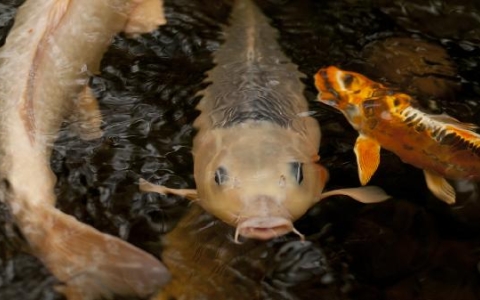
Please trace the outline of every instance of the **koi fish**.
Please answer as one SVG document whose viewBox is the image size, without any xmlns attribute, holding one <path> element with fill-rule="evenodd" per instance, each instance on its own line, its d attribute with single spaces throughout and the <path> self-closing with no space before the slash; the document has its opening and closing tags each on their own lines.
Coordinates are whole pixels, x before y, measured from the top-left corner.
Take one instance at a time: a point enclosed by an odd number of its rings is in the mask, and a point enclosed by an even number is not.
<svg viewBox="0 0 480 300">
<path fill-rule="evenodd" d="M 333 194 L 346 194 L 364 202 L 377 202 L 389 197 L 378 188 L 336 190 L 321 194 L 329 175 L 327 170 L 319 164 L 318 150 L 320 143 L 320 129 L 316 120 L 308 115 L 308 104 L 303 95 L 304 85 L 299 79 L 304 76 L 284 54 L 276 40 L 277 32 L 269 24 L 267 19 L 252 2 L 243 0 L 234 2 L 231 14 L 231 26 L 226 29 L 226 40 L 213 56 L 217 66 L 208 72 L 208 81 L 212 83 L 202 92 L 203 97 L 196 108 L 202 112 L 193 124 L 199 130 L 193 141 L 194 175 L 197 189 L 178 190 L 152 184 L 141 179 L 139 188 L 144 191 L 175 194 L 194 200 L 208 212 L 236 228 L 235 237 L 237 243 L 239 236 L 265 240 L 291 232 L 301 235 L 293 226 L 293 221 L 300 217 L 319 200 Z"/>
<path fill-rule="evenodd" d="M 60 289 L 70 299 L 92 299 L 103 296 L 109 297 L 111 293 L 126 295 L 148 296 L 169 280 L 169 272 L 156 258 L 118 238 L 102 233 L 55 208 L 56 197 L 54 191 L 56 179 L 50 167 L 50 158 L 54 141 L 63 121 L 73 117 L 75 127 L 82 138 L 96 138 L 101 136 L 100 124 L 101 119 L 97 101 L 87 87 L 89 75 L 99 69 L 100 61 L 114 35 L 123 30 L 130 35 L 150 31 L 164 23 L 162 3 L 156 0 L 28 0 L 18 9 L 15 22 L 0 53 L 0 198 L 9 208 L 14 220 L 28 243 L 32 253 L 41 260 L 57 279 L 64 283 Z"/>
<path fill-rule="evenodd" d="M 394 90 L 372 81 L 360 74 L 341 70 L 333 66 L 319 70 L 315 76 L 315 85 L 319 92 L 318 100 L 341 111 L 350 123 L 359 133 L 354 148 L 358 165 L 359 177 L 362 185 L 367 184 L 375 172 L 380 162 L 380 148 L 382 147 L 398 155 L 404 162 L 423 169 L 428 187 L 433 194 L 444 202 L 451 204 L 455 202 L 455 191 L 445 178 L 456 179 L 480 180 L 480 135 L 472 131 L 478 126 L 463 123 L 447 115 L 434 115 L 425 113 L 412 106 L 414 100 L 408 95 Z"/>
</svg>

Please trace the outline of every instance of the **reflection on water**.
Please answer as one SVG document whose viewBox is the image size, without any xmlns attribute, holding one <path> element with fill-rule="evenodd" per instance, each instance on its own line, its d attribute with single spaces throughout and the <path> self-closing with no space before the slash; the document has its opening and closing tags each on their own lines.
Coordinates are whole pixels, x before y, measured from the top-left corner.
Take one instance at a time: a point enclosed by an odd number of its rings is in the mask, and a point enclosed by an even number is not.
<svg viewBox="0 0 480 300">
<path fill-rule="evenodd" d="M 157 299 L 480 299 L 480 275 L 477 267 L 480 256 L 480 208 L 477 185 L 459 184 L 459 203 L 449 208 L 428 193 L 421 171 L 404 164 L 392 153 L 382 152 L 381 164 L 371 183 L 385 189 L 395 199 L 380 204 L 364 206 L 342 196 L 322 201 L 295 224 L 308 238 L 304 245 L 291 235 L 268 242 L 246 241 L 240 245 L 232 244 L 232 230 L 183 199 L 152 194 L 139 194 L 136 182 L 140 176 L 165 185 L 182 188 L 193 187 L 191 145 L 194 134 L 191 124 L 198 114 L 194 108 L 199 99 L 195 94 L 203 88 L 204 72 L 212 67 L 211 54 L 221 44 L 221 26 L 227 22 L 231 1 L 170 0 L 166 2 L 167 26 L 134 41 L 118 36 L 104 59 L 102 73 L 92 79 L 92 85 L 101 102 L 104 119 L 105 136 L 100 140 L 84 142 L 64 130 L 57 142 L 51 164 L 58 177 L 57 191 L 60 209 L 105 232 L 117 235 L 163 258 L 172 271 L 174 280 Z M 309 100 L 314 100 L 316 92 L 311 78 L 318 68 L 333 65 L 365 74 L 374 80 L 393 85 L 417 97 L 424 109 L 436 113 L 445 112 L 463 121 L 480 124 L 480 71 L 480 9 L 477 2 L 465 0 L 449 4 L 442 1 L 370 1 L 258 0 L 259 4 L 280 33 L 280 43 L 287 54 L 307 77 L 305 94 Z M 13 227 L 8 214 L 2 206 L 0 238 L 0 299 L 61 299 L 51 288 L 55 281 L 37 261 L 21 252 L 25 246 Z M 321 158 L 332 174 L 327 189 L 358 186 L 356 165 L 352 148 L 357 135 L 342 115 L 318 103 L 312 103 L 311 107 L 322 127 Z M 0 25 L 6 24 L 13 11 L 7 9 L 16 1 L 2 1 Z"/>
<path fill-rule="evenodd" d="M 303 242 L 293 239 L 281 239 L 269 242 L 264 242 L 253 240 L 246 240 L 240 245 L 233 243 L 234 229 L 218 221 L 197 207 L 193 207 L 172 232 L 165 236 L 165 250 L 162 256 L 164 260 L 172 269 L 176 278 L 163 292 L 157 299 L 171 299 L 180 293 L 186 299 L 244 299 L 291 299 L 295 296 L 288 288 L 311 279 L 321 286 L 326 274 L 325 258 L 321 249 L 310 242 Z"/>
</svg>

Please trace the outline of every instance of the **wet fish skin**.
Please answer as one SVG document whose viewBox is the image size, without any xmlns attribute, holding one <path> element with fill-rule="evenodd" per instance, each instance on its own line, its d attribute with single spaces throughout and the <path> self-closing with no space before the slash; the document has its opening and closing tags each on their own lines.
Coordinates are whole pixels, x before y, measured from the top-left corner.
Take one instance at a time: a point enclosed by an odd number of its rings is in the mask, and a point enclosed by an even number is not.
<svg viewBox="0 0 480 300">
<path fill-rule="evenodd" d="M 432 115 L 423 112 L 413 106 L 414 100 L 409 95 L 391 89 L 373 81 L 358 73 L 346 71 L 331 66 L 319 70 L 315 76 L 315 84 L 319 92 L 318 100 L 336 108 L 343 113 L 350 123 L 360 134 L 355 146 L 355 151 L 359 168 L 359 176 L 362 184 L 366 184 L 377 169 L 380 159 L 379 152 L 382 147 L 396 154 L 405 162 L 424 170 L 428 187 L 438 198 L 450 204 L 455 202 L 455 191 L 444 178 L 458 180 L 463 179 L 480 181 L 480 135 L 474 132 L 476 125 L 463 123 L 446 115 Z"/>
<path fill-rule="evenodd" d="M 282 51 L 277 41 L 277 33 L 260 10 L 252 1 L 235 1 L 231 14 L 230 26 L 225 29 L 226 40 L 214 54 L 215 67 L 207 73 L 210 84 L 202 93 L 203 97 L 196 108 L 202 112 L 193 125 L 199 130 L 193 141 L 194 171 L 197 190 L 174 190 L 140 181 L 143 191 L 152 191 L 182 195 L 194 200 L 206 210 L 225 222 L 237 228 L 235 238 L 236 242 L 239 236 L 267 240 L 293 231 L 301 236 L 293 227 L 293 222 L 300 217 L 321 198 L 322 191 L 328 178 L 328 171 L 319 164 L 320 129 L 316 120 L 309 116 L 308 103 L 303 94 L 304 86 L 300 79 L 304 76 Z"/>
<path fill-rule="evenodd" d="M 0 199 L 8 205 L 16 223 L 32 249 L 32 253 L 39 258 L 56 277 L 65 284 L 61 288 L 69 299 L 95 299 L 101 296 L 109 297 L 113 293 L 146 296 L 170 279 L 167 270 L 156 258 L 115 237 L 102 233 L 55 208 L 56 197 L 54 191 L 56 179 L 50 167 L 50 157 L 54 141 L 63 121 L 72 118 L 80 135 L 85 138 L 95 138 L 101 135 L 100 124 L 101 120 L 98 104 L 87 87 L 88 77 L 99 69 L 100 61 L 114 34 L 124 30 L 131 35 L 154 29 L 164 21 L 161 2 L 157 0 L 27 0 L 18 10 L 14 25 L 0 51 L 0 144 Z M 144 15 L 147 22 L 139 22 L 139 14 Z M 149 11 L 158 15 L 148 15 Z"/>
<path fill-rule="evenodd" d="M 267 239 L 293 231 L 292 221 L 304 214 L 318 199 L 328 176 L 326 170 L 316 162 L 320 159 L 317 154 L 320 141 L 320 131 L 317 122 L 308 115 L 308 104 L 303 95 L 304 84 L 299 80 L 303 76 L 283 53 L 276 40 L 277 34 L 261 11 L 250 1 L 235 1 L 232 9 L 230 26 L 225 29 L 226 40 L 213 56 L 217 66 L 207 73 L 210 85 L 200 93 L 204 96 L 196 108 L 202 112 L 193 125 L 199 130 L 193 142 L 194 173 L 197 190 L 185 190 L 187 194 L 206 210 L 230 225 L 240 228 L 242 223 L 247 225 L 236 234 L 261 239 Z M 176 192 L 171 190 L 163 192 Z"/>
</svg>

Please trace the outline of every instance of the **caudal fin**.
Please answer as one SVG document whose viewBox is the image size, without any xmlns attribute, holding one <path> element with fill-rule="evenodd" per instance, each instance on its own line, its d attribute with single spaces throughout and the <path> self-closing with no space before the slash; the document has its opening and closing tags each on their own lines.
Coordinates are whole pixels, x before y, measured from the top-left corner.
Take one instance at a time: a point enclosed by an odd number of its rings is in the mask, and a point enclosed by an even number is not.
<svg viewBox="0 0 480 300">
<path fill-rule="evenodd" d="M 23 214 L 19 224 L 23 233 L 30 244 L 34 253 L 64 285 L 59 287 L 59 291 L 65 294 L 69 300 L 78 299 L 96 299 L 100 297 L 110 297 L 114 294 L 129 296 L 147 297 L 169 281 L 170 275 L 165 266 L 153 256 L 137 248 L 118 238 L 100 232 L 89 226 L 78 221 L 73 217 L 63 213 L 53 207 L 40 207 L 32 214 Z"/>
</svg>

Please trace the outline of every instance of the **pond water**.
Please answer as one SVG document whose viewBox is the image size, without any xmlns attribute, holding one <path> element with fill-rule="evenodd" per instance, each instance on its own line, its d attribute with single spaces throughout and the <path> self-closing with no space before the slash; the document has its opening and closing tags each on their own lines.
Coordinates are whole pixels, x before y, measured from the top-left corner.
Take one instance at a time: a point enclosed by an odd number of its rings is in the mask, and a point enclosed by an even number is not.
<svg viewBox="0 0 480 300">
<path fill-rule="evenodd" d="M 307 236 L 304 244 L 293 234 L 265 242 L 249 240 L 240 245 L 232 243 L 233 230 L 186 200 L 173 196 L 139 193 L 137 183 L 139 176 L 170 187 L 193 188 L 192 138 L 195 134 L 192 124 L 198 113 L 194 108 L 200 99 L 195 94 L 206 86 L 204 73 L 213 67 L 212 54 L 222 42 L 222 26 L 227 23 L 231 1 L 165 0 L 165 11 L 168 24 L 149 34 L 133 39 L 117 36 L 102 62 L 102 72 L 91 79 L 91 85 L 99 99 L 104 117 L 104 137 L 86 143 L 64 128 L 56 144 L 51 162 L 57 181 L 58 208 L 103 231 L 118 236 L 163 259 L 175 278 L 156 299 L 381 299 L 398 300 L 425 299 L 480 299 L 480 206 L 477 184 L 458 185 L 459 196 L 456 205 L 448 206 L 432 196 L 426 188 L 421 170 L 402 163 L 394 154 L 382 150 L 380 168 L 369 183 L 381 187 L 393 197 L 384 203 L 364 205 L 345 197 L 333 197 L 320 202 L 294 225 Z M 398 88 L 417 98 L 422 108 L 433 113 L 446 113 L 465 122 L 480 124 L 480 6 L 476 0 L 464 0 L 449 4 L 445 1 L 291 0 L 258 0 L 258 4 L 280 33 L 279 41 L 286 54 L 305 75 L 305 94 L 322 129 L 321 162 L 331 171 L 327 189 L 359 186 L 353 147 L 357 134 L 341 114 L 317 102 L 312 77 L 319 68 L 332 65 L 362 73 L 373 79 Z M 14 227 L 6 207 L 0 206 L 0 299 L 63 299 L 53 288 L 56 281 L 38 261 L 24 252 L 26 245 Z M 5 37 L 19 1 L 3 0 L 1 4 L 0 35 Z"/>
</svg>

